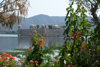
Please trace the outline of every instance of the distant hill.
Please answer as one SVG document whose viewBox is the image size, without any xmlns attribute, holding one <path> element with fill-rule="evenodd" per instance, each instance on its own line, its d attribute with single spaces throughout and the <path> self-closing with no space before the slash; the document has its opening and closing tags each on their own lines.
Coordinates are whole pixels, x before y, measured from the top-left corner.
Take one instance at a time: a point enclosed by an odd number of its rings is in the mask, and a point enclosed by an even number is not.
<svg viewBox="0 0 100 67">
<path fill-rule="evenodd" d="M 29 27 L 31 24 L 40 25 L 41 27 L 42 24 L 49 25 L 59 25 L 60 26 L 65 25 L 65 16 L 51 16 L 40 14 L 41 15 L 37 15 L 29 18 L 25 18 L 25 21 L 23 17 L 22 20 L 20 24 L 19 25 L 22 25 L 22 29 L 29 29 Z M 18 23 L 16 26 L 16 24 L 14 25 L 12 30 L 14 31 L 18 30 Z M 6 28 L 6 29 L 2 27 L 1 26 L 1 31 L 5 31 L 9 29 Z M 85 19 L 89 20 L 87 21 L 91 21 L 91 17 L 89 17 Z"/>
<path fill-rule="evenodd" d="M 22 25 L 22 28 L 25 29 L 29 29 L 29 27 L 31 24 L 40 25 L 41 27 L 42 24 L 49 25 L 61 25 L 59 26 L 65 25 L 65 16 L 51 16 L 40 14 L 41 15 L 37 15 L 29 18 L 25 18 L 25 21 L 24 18 L 22 20 L 20 24 L 19 25 Z M 18 25 L 19 24 L 15 25 L 17 24 L 14 25 L 12 30 L 18 30 Z M 1 31 L 4 31 L 9 29 L 2 28 L 1 26 Z"/>
</svg>

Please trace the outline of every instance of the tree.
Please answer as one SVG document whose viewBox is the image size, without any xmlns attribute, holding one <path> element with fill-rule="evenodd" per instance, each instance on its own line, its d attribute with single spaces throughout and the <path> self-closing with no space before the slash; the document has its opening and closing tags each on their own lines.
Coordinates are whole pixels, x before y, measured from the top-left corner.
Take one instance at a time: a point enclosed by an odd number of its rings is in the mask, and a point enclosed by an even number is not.
<svg viewBox="0 0 100 67">
<path fill-rule="evenodd" d="M 24 18 L 27 14 L 27 12 L 29 4 L 28 0 L 2 0 L 0 3 L 0 23 L 1 25 L 9 28 L 10 29 L 12 29 L 13 25 L 17 22 L 18 22 L 18 25 L 21 20 L 21 16 L 24 16 Z"/>
<path fill-rule="evenodd" d="M 52 29 L 54 27 L 52 25 L 48 25 L 49 29 Z"/>
<path fill-rule="evenodd" d="M 100 29 L 100 22 L 99 18 L 97 14 L 97 12 L 100 7 L 100 0 L 68 0 L 71 1 L 76 1 L 77 3 L 77 5 L 80 1 L 82 5 L 89 11 L 93 18 L 92 20 L 96 23 L 94 24 L 97 24 L 99 27 Z"/>
<path fill-rule="evenodd" d="M 67 27 L 63 25 L 63 26 L 60 27 L 64 29 Z"/>
<path fill-rule="evenodd" d="M 36 25 L 36 26 L 38 30 L 40 26 L 38 25 Z"/>
</svg>

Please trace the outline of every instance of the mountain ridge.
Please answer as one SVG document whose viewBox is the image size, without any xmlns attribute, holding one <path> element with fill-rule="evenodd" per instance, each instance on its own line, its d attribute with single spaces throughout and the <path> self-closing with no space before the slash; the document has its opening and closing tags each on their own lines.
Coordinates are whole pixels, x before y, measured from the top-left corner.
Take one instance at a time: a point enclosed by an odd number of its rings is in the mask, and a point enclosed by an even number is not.
<svg viewBox="0 0 100 67">
<path fill-rule="evenodd" d="M 50 16 L 42 14 L 38 14 L 40 15 L 36 15 L 28 18 L 25 18 L 25 21 L 23 17 L 20 24 L 19 22 L 19 25 L 22 25 L 22 29 L 29 29 L 30 25 L 32 24 L 36 25 L 40 25 L 41 27 L 42 24 L 49 25 L 54 25 L 52 26 L 56 25 L 60 25 L 59 26 L 65 25 L 65 21 L 66 23 L 65 18 L 67 16 Z M 18 24 L 16 25 L 15 23 L 12 30 L 9 31 L 17 31 L 18 29 Z M 1 31 L 7 31 L 10 30 L 6 28 L 6 29 L 3 27 L 1 27 Z M 91 17 L 87 17 L 89 18 L 85 18 L 90 21 L 91 21 Z"/>
<path fill-rule="evenodd" d="M 64 22 L 65 17 L 63 16 L 64 17 L 60 16 L 50 16 L 42 14 L 40 14 L 38 15 L 27 18 L 25 18 L 25 21 L 23 17 L 19 25 L 22 25 L 22 29 L 29 29 L 29 27 L 31 24 L 40 25 L 41 27 L 42 24 L 49 25 L 60 25 L 60 26 L 65 24 L 65 20 Z M 18 24 L 16 25 L 15 23 L 12 30 L 16 31 L 17 29 L 18 31 Z M 1 27 L 1 31 L 5 31 L 10 30 L 6 28 L 6 29 L 3 27 Z"/>
</svg>

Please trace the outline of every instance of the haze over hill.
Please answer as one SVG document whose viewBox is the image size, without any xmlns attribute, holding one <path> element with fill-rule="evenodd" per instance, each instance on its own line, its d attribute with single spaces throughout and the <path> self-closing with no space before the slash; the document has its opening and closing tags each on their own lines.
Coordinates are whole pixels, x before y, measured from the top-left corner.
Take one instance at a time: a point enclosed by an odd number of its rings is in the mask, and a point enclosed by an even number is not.
<svg viewBox="0 0 100 67">
<path fill-rule="evenodd" d="M 31 24 L 40 25 L 41 27 L 42 24 L 49 25 L 59 25 L 60 26 L 65 25 L 65 16 L 51 16 L 40 14 L 41 15 L 37 15 L 29 18 L 25 18 L 25 21 L 24 18 L 22 20 L 20 24 L 19 25 L 22 25 L 22 29 L 29 29 L 29 27 Z M 12 30 L 18 30 L 18 25 L 15 24 L 16 25 L 14 25 Z M 9 30 L 6 28 L 6 29 L 2 27 L 1 26 L 1 31 Z"/>
<path fill-rule="evenodd" d="M 40 25 L 41 27 L 42 24 L 49 25 L 59 25 L 60 26 L 65 25 L 65 16 L 51 16 L 40 14 L 41 15 L 37 15 L 29 18 L 25 18 L 24 20 L 24 17 L 19 25 L 22 25 L 22 29 L 29 29 L 29 28 L 31 24 Z M 19 30 L 18 29 L 18 24 L 16 25 L 17 24 L 14 25 L 12 30 L 15 31 Z M 5 28 L 1 26 L 1 31 L 5 31 L 10 30 L 6 28 L 5 30 Z M 89 17 L 85 19 L 89 20 L 87 21 L 91 21 L 91 17 Z"/>
</svg>

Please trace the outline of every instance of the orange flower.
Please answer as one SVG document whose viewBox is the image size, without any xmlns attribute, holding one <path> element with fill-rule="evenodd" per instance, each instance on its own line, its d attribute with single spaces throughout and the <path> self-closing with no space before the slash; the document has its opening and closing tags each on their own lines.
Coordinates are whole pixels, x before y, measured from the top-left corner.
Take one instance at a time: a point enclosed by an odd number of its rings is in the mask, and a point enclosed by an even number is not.
<svg viewBox="0 0 100 67">
<path fill-rule="evenodd" d="M 69 47 L 66 48 L 69 49 Z"/>
<path fill-rule="evenodd" d="M 30 59 L 30 63 L 33 63 L 35 61 L 31 60 Z"/>
<path fill-rule="evenodd" d="M 16 59 L 12 56 L 10 56 L 9 59 L 11 59 L 15 60 Z"/>
<path fill-rule="evenodd" d="M 42 40 L 40 41 L 43 43 L 46 41 Z"/>
<path fill-rule="evenodd" d="M 37 66 L 38 66 L 37 62 L 36 65 Z"/>
<path fill-rule="evenodd" d="M 16 60 L 15 63 L 17 62 Z"/>
<path fill-rule="evenodd" d="M 25 61 L 22 59 L 20 59 L 20 61 Z"/>
<path fill-rule="evenodd" d="M 70 36 L 74 36 L 73 37 L 77 35 L 78 34 L 74 34 L 74 33 Z"/>
<path fill-rule="evenodd" d="M 31 36 L 31 33 L 30 34 Z"/>
<path fill-rule="evenodd" d="M 4 55 L 6 55 L 6 53 L 4 52 L 1 53 Z"/>
<path fill-rule="evenodd" d="M 10 54 L 6 54 L 6 57 L 10 57 L 11 55 Z"/>
<path fill-rule="evenodd" d="M 6 63 L 9 63 L 9 61 L 6 61 Z"/>
<path fill-rule="evenodd" d="M 41 43 L 42 45 L 44 44 L 42 43 Z"/>
<path fill-rule="evenodd" d="M 0 55 L 1 58 L 3 56 L 1 55 Z"/>
<path fill-rule="evenodd" d="M 43 45 L 40 46 L 43 48 Z"/>
<path fill-rule="evenodd" d="M 24 66 L 27 67 L 27 65 Z"/>
<path fill-rule="evenodd" d="M 28 52 L 30 52 L 32 47 L 31 45 L 28 49 Z"/>
<path fill-rule="evenodd" d="M 38 63 L 37 59 L 35 62 L 36 63 Z"/>
<path fill-rule="evenodd" d="M 89 51 L 91 50 L 90 48 Z"/>
<path fill-rule="evenodd" d="M 74 32 L 77 34 L 79 31 Z"/>
<path fill-rule="evenodd" d="M 80 37 L 78 36 L 77 34 L 76 38 Z"/>
<path fill-rule="evenodd" d="M 0 63 L 2 60 L 2 58 L 0 58 Z"/>
<path fill-rule="evenodd" d="M 5 61 L 9 59 L 8 58 L 4 56 L 4 57 L 1 58 Z"/>
<path fill-rule="evenodd" d="M 36 45 L 38 45 L 38 43 L 33 44 Z"/>
<path fill-rule="evenodd" d="M 82 35 L 79 35 L 79 37 L 82 37 Z"/>
</svg>

